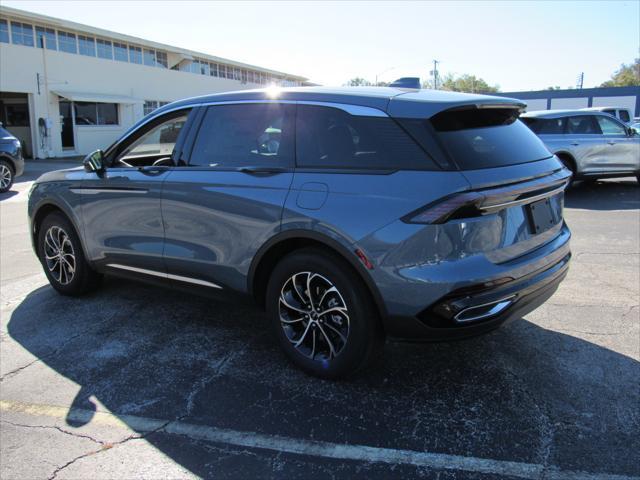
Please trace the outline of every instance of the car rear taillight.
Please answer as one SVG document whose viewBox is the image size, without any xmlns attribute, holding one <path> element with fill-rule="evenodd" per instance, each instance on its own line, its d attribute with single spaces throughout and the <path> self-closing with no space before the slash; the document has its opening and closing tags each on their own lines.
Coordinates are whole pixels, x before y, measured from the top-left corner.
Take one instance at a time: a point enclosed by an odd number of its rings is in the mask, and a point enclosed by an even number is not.
<svg viewBox="0 0 640 480">
<path fill-rule="evenodd" d="M 478 207 L 485 198 L 482 194 L 475 192 L 466 192 L 453 195 L 445 198 L 411 213 L 402 219 L 405 223 L 430 224 L 434 224 L 443 223 L 452 218 L 465 216 L 463 217 L 477 216 L 480 212 Z"/>
</svg>

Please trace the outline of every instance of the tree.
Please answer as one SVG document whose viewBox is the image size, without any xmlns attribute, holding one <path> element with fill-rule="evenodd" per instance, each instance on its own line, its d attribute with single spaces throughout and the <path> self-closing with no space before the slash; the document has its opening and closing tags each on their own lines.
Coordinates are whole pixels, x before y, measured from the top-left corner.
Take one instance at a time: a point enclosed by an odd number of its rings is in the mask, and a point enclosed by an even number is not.
<svg viewBox="0 0 640 480">
<path fill-rule="evenodd" d="M 545 89 L 547 90 L 561 90 L 561 87 L 559 86 L 550 86 Z"/>
<path fill-rule="evenodd" d="M 603 87 L 637 86 L 640 86 L 640 58 L 636 58 L 633 63 L 628 64 L 622 64 L 618 70 L 612 75 L 611 79 L 599 85 Z"/>
<path fill-rule="evenodd" d="M 349 80 L 345 85 L 346 86 L 369 86 L 373 85 L 372 82 L 360 77 L 356 77 L 354 78 Z"/>
<path fill-rule="evenodd" d="M 438 88 L 444 90 L 475 93 L 494 93 L 499 91 L 499 85 L 490 86 L 484 79 L 468 74 L 464 74 L 457 77 L 453 74 L 449 73 L 438 79 Z M 422 83 L 424 88 L 433 88 L 433 79 Z"/>
</svg>

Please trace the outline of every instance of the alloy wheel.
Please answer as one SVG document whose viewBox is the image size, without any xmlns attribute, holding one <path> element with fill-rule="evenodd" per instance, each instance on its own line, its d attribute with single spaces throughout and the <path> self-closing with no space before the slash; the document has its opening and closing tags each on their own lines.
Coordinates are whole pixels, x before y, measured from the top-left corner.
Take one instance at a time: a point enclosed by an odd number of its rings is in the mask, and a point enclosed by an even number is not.
<svg viewBox="0 0 640 480">
<path fill-rule="evenodd" d="M 67 285 L 73 280 L 76 269 L 76 259 L 73 246 L 69 236 L 63 229 L 58 226 L 52 226 L 47 231 L 44 238 L 44 255 L 48 270 L 55 280 L 62 285 Z"/>
<path fill-rule="evenodd" d="M 12 172 L 10 168 L 6 165 L 0 162 L 0 190 L 4 190 L 4 189 L 8 188 L 12 181 Z"/>
<path fill-rule="evenodd" d="M 350 320 L 347 305 L 337 288 L 326 278 L 319 274 L 311 272 L 300 272 L 291 276 L 285 283 L 281 290 L 279 301 L 279 314 L 281 326 L 287 338 L 298 352 L 308 358 L 317 361 L 330 361 L 341 353 L 345 347 L 349 338 Z"/>
</svg>

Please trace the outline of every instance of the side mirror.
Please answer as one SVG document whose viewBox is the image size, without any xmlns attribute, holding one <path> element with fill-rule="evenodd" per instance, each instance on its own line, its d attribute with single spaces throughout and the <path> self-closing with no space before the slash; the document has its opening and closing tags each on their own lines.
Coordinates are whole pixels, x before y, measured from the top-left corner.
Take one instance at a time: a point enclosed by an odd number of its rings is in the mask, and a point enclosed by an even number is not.
<svg viewBox="0 0 640 480">
<path fill-rule="evenodd" d="M 628 130 L 628 134 L 629 136 L 633 136 L 638 135 L 638 131 L 634 128 L 633 127 L 629 127 Z"/>
<path fill-rule="evenodd" d="M 104 160 L 104 155 L 103 151 L 98 149 L 91 153 L 86 156 L 83 161 L 84 170 L 88 172 L 99 173 L 104 170 L 103 158 Z"/>
</svg>

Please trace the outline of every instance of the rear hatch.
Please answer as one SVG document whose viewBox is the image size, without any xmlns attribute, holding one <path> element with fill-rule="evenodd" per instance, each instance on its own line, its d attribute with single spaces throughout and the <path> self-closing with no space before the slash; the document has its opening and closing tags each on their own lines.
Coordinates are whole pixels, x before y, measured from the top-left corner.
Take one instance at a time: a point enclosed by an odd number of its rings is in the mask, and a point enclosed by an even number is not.
<svg viewBox="0 0 640 480">
<path fill-rule="evenodd" d="M 444 170 L 458 170 L 470 184 L 468 190 L 441 199 L 407 215 L 404 220 L 409 223 L 443 224 L 473 222 L 485 223 L 501 230 L 490 250 L 482 252 L 494 263 L 506 262 L 533 250 L 556 237 L 562 229 L 563 193 L 571 174 L 547 149 L 534 133 L 518 119 L 522 106 L 517 100 L 475 96 L 452 105 L 442 104 L 438 109 L 434 103 L 424 102 L 422 113 L 419 102 L 404 102 L 394 99 L 390 104 L 389 112 L 423 147 Z M 409 109 L 404 104 L 413 103 Z"/>
</svg>

